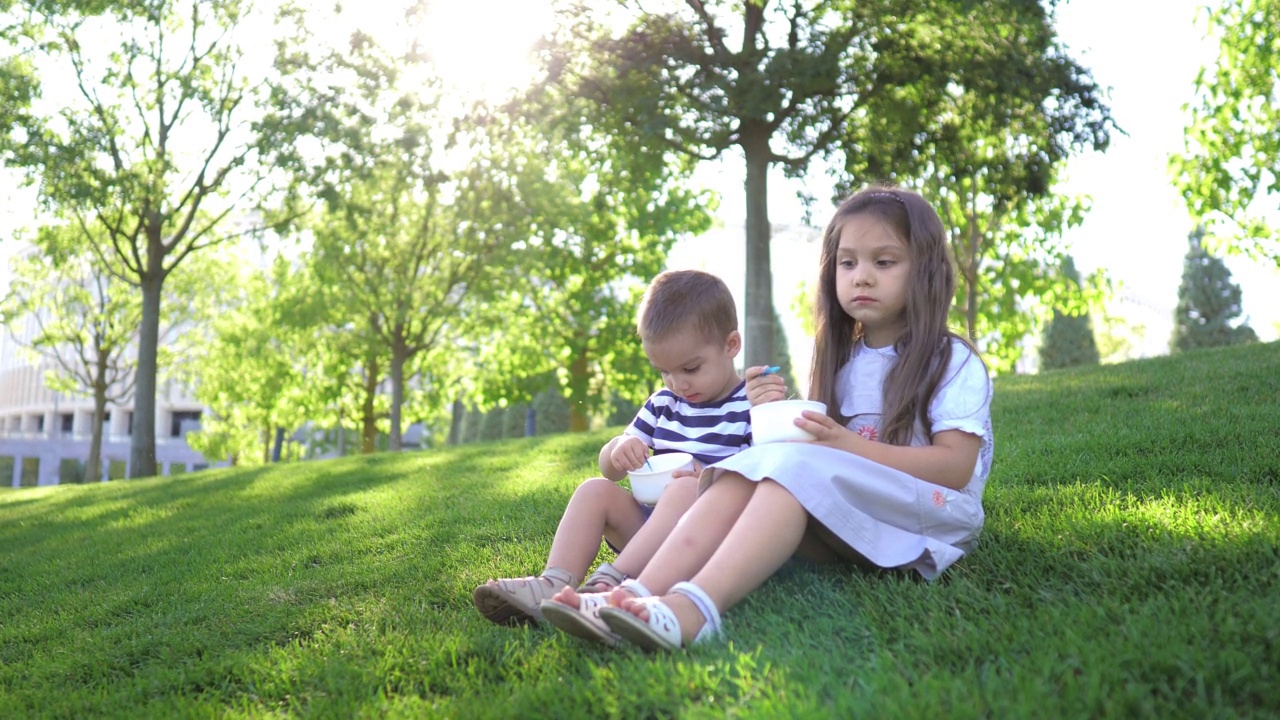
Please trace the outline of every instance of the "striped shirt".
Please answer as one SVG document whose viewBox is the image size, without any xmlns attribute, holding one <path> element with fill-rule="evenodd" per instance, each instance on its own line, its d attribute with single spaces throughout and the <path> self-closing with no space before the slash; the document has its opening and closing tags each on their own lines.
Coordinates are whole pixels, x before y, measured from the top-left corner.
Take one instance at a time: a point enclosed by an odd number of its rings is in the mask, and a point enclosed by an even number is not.
<svg viewBox="0 0 1280 720">
<path fill-rule="evenodd" d="M 737 453 L 751 445 L 750 405 L 743 380 L 730 394 L 718 401 L 703 403 L 688 403 L 666 388 L 653 394 L 623 433 L 643 440 L 657 454 L 671 452 L 688 452 L 704 465 L 709 465 Z"/>
</svg>

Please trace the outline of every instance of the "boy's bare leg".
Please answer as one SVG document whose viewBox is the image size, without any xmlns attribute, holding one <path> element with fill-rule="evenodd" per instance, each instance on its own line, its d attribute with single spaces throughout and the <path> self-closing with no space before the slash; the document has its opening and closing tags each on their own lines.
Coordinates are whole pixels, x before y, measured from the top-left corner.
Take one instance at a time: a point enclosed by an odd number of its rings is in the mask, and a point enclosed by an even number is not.
<svg viewBox="0 0 1280 720">
<path fill-rule="evenodd" d="M 753 484 L 757 486 L 731 528 L 706 562 L 687 577 L 710 597 L 720 612 L 727 610 L 768 579 L 794 554 L 804 536 L 808 520 L 807 510 L 784 488 L 769 479 Z M 661 598 L 679 620 L 683 642 L 691 642 L 704 623 L 704 618 L 691 599 L 674 593 Z M 617 604 L 642 620 L 649 620 L 648 608 L 626 594 L 619 594 Z M 673 579 L 660 590 L 644 581 L 649 574 L 647 569 L 640 580 L 656 593 L 666 592 L 679 578 Z M 656 556 L 649 566 L 657 570 L 663 559 Z M 666 583 L 670 575 L 654 575 Z M 717 485 L 733 476 L 725 476 Z"/>
<path fill-rule="evenodd" d="M 715 483 L 697 499 L 664 540 L 636 579 L 653 593 L 664 593 L 675 583 L 692 577 L 712 555 L 751 498 L 757 484 L 737 475 L 726 475 Z M 570 588 L 557 593 L 552 599 L 575 608 L 579 607 L 579 594 Z M 610 604 L 617 604 L 623 598 L 632 598 L 630 592 L 615 589 L 611 591 Z"/>
<path fill-rule="evenodd" d="M 636 532 L 644 521 L 643 513 L 629 493 L 605 478 L 593 478 L 582 483 L 575 491 L 561 519 L 545 569 L 535 577 L 492 579 L 473 590 L 473 604 L 482 615 L 493 622 L 503 624 L 542 619 L 537 606 L 563 587 L 576 587 L 597 553 L 602 535 L 618 546 L 626 543 Z"/>
<path fill-rule="evenodd" d="M 605 538 L 616 547 L 623 547 L 629 544 L 645 522 L 643 513 L 629 492 L 606 478 L 598 477 L 583 481 L 575 491 L 563 515 L 556 532 L 547 561 L 547 567 L 567 570 L 571 576 L 570 586 L 577 587 L 599 551 L 601 537 Z"/>
</svg>

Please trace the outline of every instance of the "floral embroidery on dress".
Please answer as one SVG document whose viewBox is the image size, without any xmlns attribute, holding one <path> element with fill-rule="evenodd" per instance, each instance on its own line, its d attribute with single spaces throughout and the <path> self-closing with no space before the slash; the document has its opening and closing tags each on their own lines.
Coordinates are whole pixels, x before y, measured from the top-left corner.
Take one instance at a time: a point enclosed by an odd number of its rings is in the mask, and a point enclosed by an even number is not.
<svg viewBox="0 0 1280 720">
<path fill-rule="evenodd" d="M 861 425 L 856 430 L 857 434 L 870 441 L 878 441 L 879 435 L 878 428 L 873 425 Z"/>
<path fill-rule="evenodd" d="M 932 499 L 935 506 L 940 507 L 945 506 L 946 502 L 945 494 L 939 490 L 934 490 L 932 493 Z"/>
</svg>

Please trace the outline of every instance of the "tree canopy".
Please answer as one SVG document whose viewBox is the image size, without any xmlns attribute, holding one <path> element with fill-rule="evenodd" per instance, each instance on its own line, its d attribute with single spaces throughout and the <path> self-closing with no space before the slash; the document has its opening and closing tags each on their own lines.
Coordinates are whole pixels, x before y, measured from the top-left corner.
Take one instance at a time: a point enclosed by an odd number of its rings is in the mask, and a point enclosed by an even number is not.
<svg viewBox="0 0 1280 720">
<path fill-rule="evenodd" d="M 1195 80 L 1197 99 L 1187 106 L 1190 113 L 1185 151 L 1170 160 L 1175 177 L 1194 219 L 1207 228 L 1206 240 L 1215 248 L 1267 259 L 1280 266 L 1280 228 L 1276 227 L 1280 201 L 1280 0 L 1225 0 L 1205 10 L 1209 32 L 1219 40 L 1219 54 L 1214 63 L 1201 69 Z"/>
<path fill-rule="evenodd" d="M 613 396 L 642 401 L 653 383 L 653 371 L 641 348 L 635 325 L 636 305 L 647 281 L 665 268 L 668 251 L 678 238 L 707 230 L 714 199 L 685 185 L 691 163 L 670 162 L 663 151 L 635 147 L 631 139 L 598 132 L 598 107 L 579 98 L 541 95 L 527 97 L 488 120 L 490 138 L 500 138 L 508 171 L 515 180 L 516 201 L 528 223 L 528 236 L 514 247 L 501 287 L 484 310 L 490 330 L 478 339 L 478 362 L 484 373 L 479 388 L 483 397 L 524 401 L 547 389 L 547 377 L 553 378 L 569 404 L 571 430 L 586 430 L 588 418 Z"/>
<path fill-rule="evenodd" d="M 1087 72 L 1067 57 L 1055 38 L 1049 10 L 1033 0 L 906 3 L 895 0 L 867 2 L 685 2 L 650 12 L 639 2 L 620 3 L 628 16 L 622 27 L 581 4 L 572 5 L 569 24 L 549 62 L 554 80 L 608 108 L 610 129 L 697 159 L 713 158 L 735 148 L 746 163 L 747 231 L 745 361 L 749 366 L 771 362 L 774 354 L 767 190 L 767 169 L 775 164 L 800 177 L 818 156 L 843 166 L 845 187 L 887 180 L 911 185 L 935 177 L 959 194 L 962 182 L 984 188 L 967 192 L 970 207 L 1001 218 L 1011 206 L 1048 194 L 1058 162 L 1070 151 L 1084 146 L 1105 147 L 1109 117 Z M 1001 226 L 984 222 L 981 233 L 995 233 Z"/>
<path fill-rule="evenodd" d="M 250 123 L 259 84 L 250 82 L 239 62 L 245 54 L 234 33 L 250 5 L 245 1 L 244 2 L 34 3 L 25 26 L 26 38 L 39 52 L 62 61 L 76 93 L 70 104 L 21 116 L 24 142 L 10 144 L 5 161 L 24 170 L 47 208 L 79 225 L 99 259 L 114 276 L 139 288 L 141 304 L 130 471 L 133 477 L 156 475 L 155 430 L 160 318 L 163 286 L 172 272 L 192 255 L 224 241 L 231 233 L 224 220 L 255 190 L 254 155 Z"/>
<path fill-rule="evenodd" d="M 1080 224 L 1088 207 L 1087 199 L 1062 196 L 1054 190 L 1066 161 L 1073 153 L 1107 149 L 1113 124 L 1103 94 L 1086 69 L 1069 57 L 1054 33 L 1051 3 L 994 1 L 918 5 L 905 14 L 897 31 L 884 39 L 876 64 L 882 74 L 921 73 L 916 85 L 888 84 L 868 98 L 869 115 L 896 118 L 909 133 L 900 143 L 883 142 L 886 129 L 874 124 L 850 125 L 846 137 L 844 190 L 883 179 L 918 188 L 936 208 L 947 228 L 959 272 L 956 318 L 996 368 L 1007 371 L 1021 354 L 1021 341 L 1047 319 L 1052 308 L 1075 311 L 1107 292 L 1105 277 L 1092 277 L 1083 287 L 1063 273 L 1067 251 L 1062 232 Z"/>
</svg>

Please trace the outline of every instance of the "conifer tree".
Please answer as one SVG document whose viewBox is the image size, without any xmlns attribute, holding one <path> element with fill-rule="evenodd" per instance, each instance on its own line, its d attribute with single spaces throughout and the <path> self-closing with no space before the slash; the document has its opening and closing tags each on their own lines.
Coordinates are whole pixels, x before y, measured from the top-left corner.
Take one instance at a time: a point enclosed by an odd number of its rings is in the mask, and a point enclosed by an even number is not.
<svg viewBox="0 0 1280 720">
<path fill-rule="evenodd" d="M 1178 298 L 1170 347 L 1172 353 L 1197 348 L 1223 346 L 1257 341 L 1257 334 L 1246 324 L 1233 325 L 1233 321 L 1242 314 L 1242 290 L 1231 278 L 1232 274 L 1221 259 L 1210 254 L 1203 244 L 1204 229 L 1199 228 L 1188 236 L 1189 243 Z"/>
<path fill-rule="evenodd" d="M 565 432 L 569 432 L 569 409 L 568 402 L 557 387 L 553 387 L 535 395 L 532 403 L 536 414 L 536 435 L 544 435 Z"/>
<path fill-rule="evenodd" d="M 1100 359 L 1091 320 L 1087 312 L 1075 314 L 1055 308 L 1052 319 L 1046 329 L 1039 353 L 1040 370 L 1050 370 L 1083 365 L 1097 365 Z M 1072 258 L 1066 257 L 1062 271 L 1074 288 L 1080 288 L 1080 278 Z"/>
</svg>

